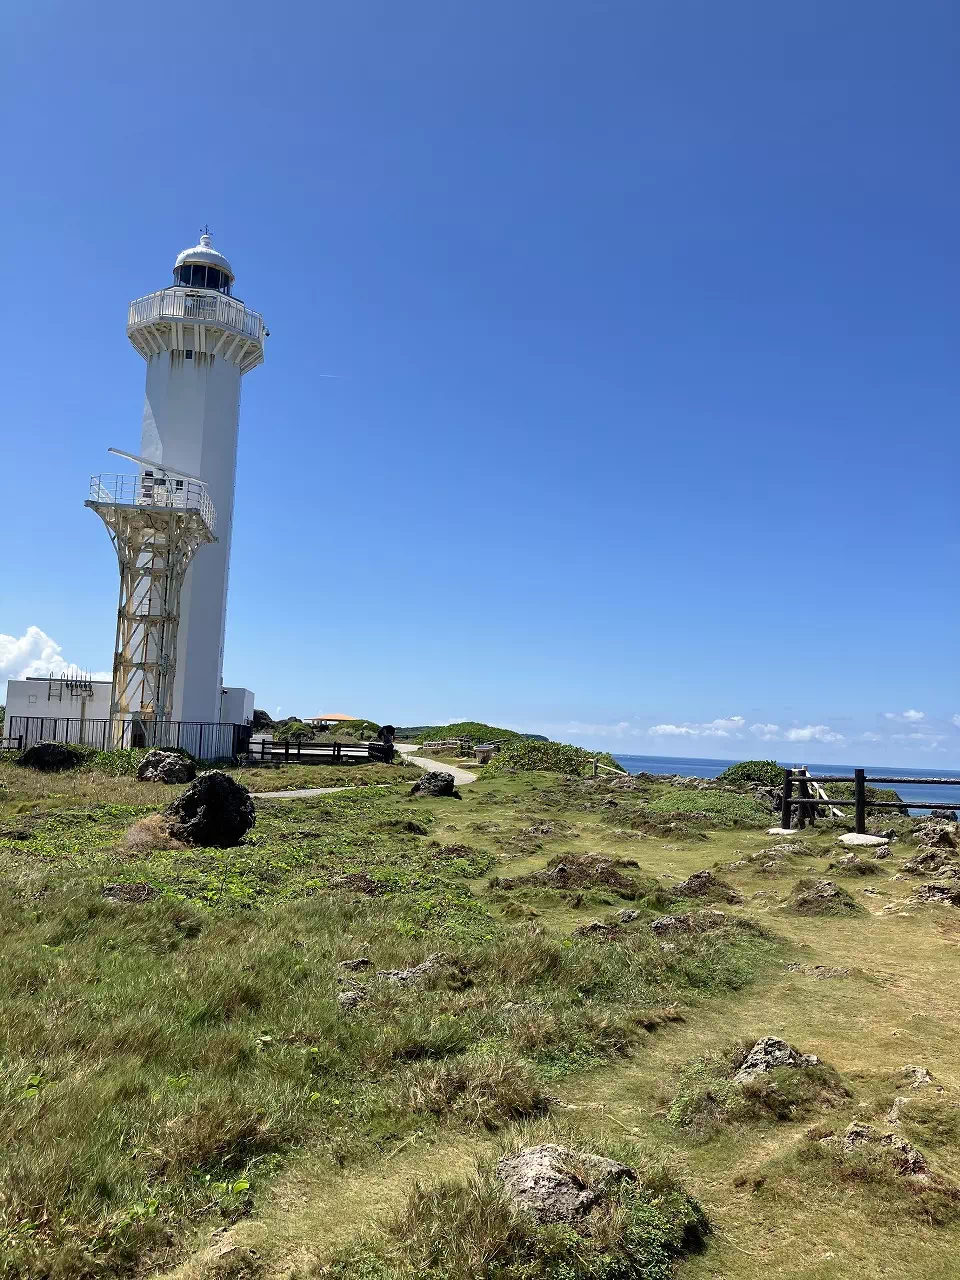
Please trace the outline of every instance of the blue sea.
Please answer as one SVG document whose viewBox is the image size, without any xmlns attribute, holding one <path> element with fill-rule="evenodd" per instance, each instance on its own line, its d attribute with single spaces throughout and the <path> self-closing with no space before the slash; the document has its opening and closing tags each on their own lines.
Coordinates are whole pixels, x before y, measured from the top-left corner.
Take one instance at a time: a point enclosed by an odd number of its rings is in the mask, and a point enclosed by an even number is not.
<svg viewBox="0 0 960 1280">
<path fill-rule="evenodd" d="M 615 754 L 614 758 L 630 773 L 677 774 L 682 776 L 711 778 L 717 776 L 736 761 L 699 758 L 682 758 Z M 906 802 L 941 802 L 960 811 L 960 786 L 939 786 L 926 783 L 890 784 Z M 866 777 L 891 777 L 918 778 L 933 777 L 955 779 L 960 783 L 960 772 L 933 767 L 927 770 L 888 766 L 865 766 Z M 838 764 L 824 764 L 808 763 L 809 770 L 814 775 L 853 776 L 853 766 Z"/>
</svg>

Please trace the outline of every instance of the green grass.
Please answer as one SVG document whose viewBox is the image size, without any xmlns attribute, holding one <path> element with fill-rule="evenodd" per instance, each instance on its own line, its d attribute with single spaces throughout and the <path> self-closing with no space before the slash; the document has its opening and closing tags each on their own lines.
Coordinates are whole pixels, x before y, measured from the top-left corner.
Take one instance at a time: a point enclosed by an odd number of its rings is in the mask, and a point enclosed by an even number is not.
<svg viewBox="0 0 960 1280">
<path fill-rule="evenodd" d="M 0 836 L 0 1099 L 0 1221 L 5 1234 L 0 1276 L 121 1276 L 167 1254 L 173 1242 L 199 1225 L 236 1220 L 258 1203 L 273 1171 L 304 1144 L 331 1167 L 365 1161 L 424 1127 L 489 1131 L 550 1110 L 554 1081 L 641 1051 L 657 1023 L 650 1011 L 742 988 L 777 948 L 765 935 L 732 927 L 684 939 L 667 952 L 648 929 L 637 929 L 615 948 L 507 921 L 482 885 L 501 857 L 496 832 L 450 833 L 450 820 L 482 827 L 497 788 L 483 783 L 461 803 L 411 801 L 404 790 L 352 790 L 313 800 L 260 801 L 254 832 L 235 850 L 127 849 L 125 830 L 179 790 L 126 778 L 46 779 L 45 794 L 16 795 L 17 772 L 4 771 L 6 836 Z M 511 783 L 497 803 L 526 825 L 546 794 L 537 777 Z M 376 977 L 376 971 L 405 969 L 437 951 L 445 957 L 423 984 L 411 989 Z M 138 885 L 148 902 L 116 901 L 103 887 Z M 346 1013 L 336 999 L 344 988 L 361 992 L 360 1005 Z M 365 970 L 343 971 L 338 962 L 360 956 L 372 961 Z M 139 803 L 103 803 L 103 787 Z M 555 827 L 567 841 L 575 827 L 565 819 Z"/>
</svg>

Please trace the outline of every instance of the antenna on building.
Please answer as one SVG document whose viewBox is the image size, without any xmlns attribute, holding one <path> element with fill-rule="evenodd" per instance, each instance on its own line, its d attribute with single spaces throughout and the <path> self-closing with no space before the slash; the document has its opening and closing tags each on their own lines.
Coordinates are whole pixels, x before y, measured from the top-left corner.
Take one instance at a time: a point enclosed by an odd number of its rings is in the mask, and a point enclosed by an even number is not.
<svg viewBox="0 0 960 1280">
<path fill-rule="evenodd" d="M 196 482 L 202 484 L 204 483 L 200 478 L 176 469 L 137 455 L 120 450 L 110 446 L 107 451 L 116 455 L 138 463 L 167 475 Z"/>
</svg>

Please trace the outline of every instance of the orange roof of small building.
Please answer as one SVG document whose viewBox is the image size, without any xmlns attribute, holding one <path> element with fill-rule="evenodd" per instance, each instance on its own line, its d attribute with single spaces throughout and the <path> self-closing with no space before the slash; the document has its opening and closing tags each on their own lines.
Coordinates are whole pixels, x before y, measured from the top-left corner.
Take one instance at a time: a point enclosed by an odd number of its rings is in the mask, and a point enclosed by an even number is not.
<svg viewBox="0 0 960 1280">
<path fill-rule="evenodd" d="M 353 721 L 359 719 L 359 717 L 337 713 L 322 715 L 312 717 L 313 720 L 322 721 Z"/>
</svg>

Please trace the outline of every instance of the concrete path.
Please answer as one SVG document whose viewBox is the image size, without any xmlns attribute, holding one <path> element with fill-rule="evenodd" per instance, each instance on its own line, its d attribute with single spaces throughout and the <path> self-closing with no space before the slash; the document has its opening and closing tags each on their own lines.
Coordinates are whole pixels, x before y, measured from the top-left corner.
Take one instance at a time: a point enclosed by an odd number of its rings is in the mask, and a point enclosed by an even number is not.
<svg viewBox="0 0 960 1280">
<path fill-rule="evenodd" d="M 398 750 L 403 754 L 406 761 L 413 764 L 426 771 L 440 771 L 452 774 L 456 785 L 465 785 L 476 781 L 477 775 L 474 773 L 454 765 L 413 754 L 418 749 L 416 745 L 404 744 L 395 744 Z"/>
<path fill-rule="evenodd" d="M 418 748 L 413 744 L 395 744 L 398 751 L 403 755 L 405 760 L 426 771 L 438 770 L 451 773 L 454 777 L 456 785 L 465 785 L 476 781 L 476 774 L 452 765 L 445 764 L 425 757 L 419 757 L 413 754 Z M 335 793 L 342 791 L 368 788 L 366 787 L 344 786 L 272 791 L 268 792 L 251 793 L 254 800 L 261 798 L 302 798 Z M 388 783 L 386 784 L 367 784 L 381 789 L 404 784 L 402 783 Z"/>
</svg>

